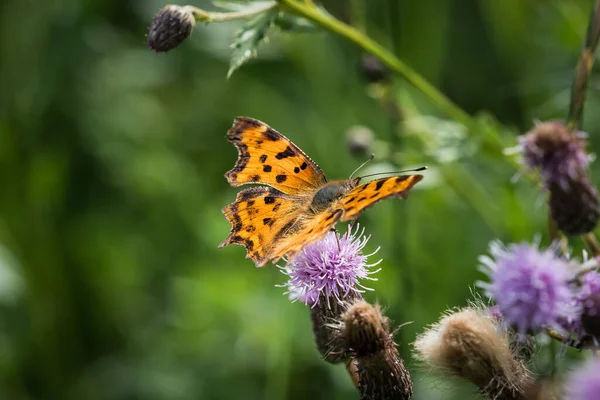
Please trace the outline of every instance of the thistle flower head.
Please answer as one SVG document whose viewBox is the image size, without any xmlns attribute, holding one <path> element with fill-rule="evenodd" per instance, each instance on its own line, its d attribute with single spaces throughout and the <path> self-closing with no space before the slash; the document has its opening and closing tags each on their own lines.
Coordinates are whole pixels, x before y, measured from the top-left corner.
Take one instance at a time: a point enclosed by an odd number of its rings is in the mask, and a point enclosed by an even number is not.
<svg viewBox="0 0 600 400">
<path fill-rule="evenodd" d="M 590 271 L 581 277 L 581 285 L 572 300 L 573 304 L 581 314 L 575 315 L 563 324 L 564 328 L 569 331 L 574 338 L 578 341 L 582 339 L 587 334 L 594 334 L 586 329 L 584 321 L 591 320 L 589 317 L 595 314 L 594 296 L 600 294 L 600 273 L 594 271 Z"/>
<path fill-rule="evenodd" d="M 167 5 L 160 10 L 153 19 L 148 31 L 147 38 L 147 44 L 149 48 L 157 52 L 166 52 L 180 45 L 183 41 L 189 37 L 195 25 L 195 18 L 190 7 L 185 7 L 174 5 Z"/>
<path fill-rule="evenodd" d="M 598 398 L 598 393 L 600 393 L 600 357 L 595 357 L 588 360 L 580 367 L 570 373 L 565 384 L 564 390 L 565 394 L 565 400 L 594 400 Z"/>
<path fill-rule="evenodd" d="M 582 132 L 573 132 L 561 121 L 549 121 L 547 122 L 537 123 L 534 129 L 519 137 L 519 149 L 522 154 L 524 164 L 531 169 L 539 169 L 545 185 L 549 188 L 551 184 L 558 184 L 565 189 L 569 186 L 569 180 L 578 180 L 584 176 L 591 157 L 584 152 L 586 134 Z"/>
<path fill-rule="evenodd" d="M 495 301 L 506 322 L 521 334 L 538 331 L 544 327 L 558 327 L 561 320 L 571 318 L 577 312 L 572 302 L 573 296 L 572 290 L 568 282 L 571 276 L 568 262 L 557 257 L 553 249 L 539 250 L 537 246 L 526 244 L 512 244 L 505 247 L 500 242 L 492 242 L 490 246 L 490 256 L 480 256 L 480 270 L 490 277 L 490 283 L 478 282 L 478 286 L 482 287 L 487 295 Z"/>
<path fill-rule="evenodd" d="M 518 358 L 510 344 L 509 337 L 500 326 L 501 322 L 489 314 L 488 310 L 470 307 L 449 312 L 417 338 L 414 344 L 416 358 L 430 365 L 435 371 L 461 377 L 470 381 L 479 387 L 480 391 L 484 393 L 490 398 L 500 398 L 500 394 L 505 394 L 505 398 L 523 398 L 520 395 L 530 383 L 530 378 L 528 372 Z"/>
<path fill-rule="evenodd" d="M 370 255 L 365 255 L 361 252 L 370 238 L 363 235 L 364 229 L 359 233 L 358 224 L 353 233 L 350 228 L 344 235 L 340 235 L 336 232 L 329 232 L 325 238 L 320 241 L 305 247 L 296 257 L 280 270 L 290 278 L 284 286 L 288 288 L 287 292 L 292 300 L 299 300 L 314 307 L 318 302 L 320 297 L 333 298 L 339 302 L 351 292 L 362 293 L 365 289 L 370 290 L 362 285 L 358 280 L 363 279 L 376 280 L 369 275 L 380 271 L 369 269 L 379 264 L 381 260 L 371 264 L 367 264 L 368 257 L 376 253 L 379 249 Z"/>
</svg>

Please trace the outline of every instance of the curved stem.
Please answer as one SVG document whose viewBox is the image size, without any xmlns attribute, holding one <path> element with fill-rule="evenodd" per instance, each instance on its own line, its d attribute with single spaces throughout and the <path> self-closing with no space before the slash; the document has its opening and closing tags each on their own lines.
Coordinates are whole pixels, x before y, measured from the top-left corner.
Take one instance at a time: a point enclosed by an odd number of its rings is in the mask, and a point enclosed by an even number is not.
<svg viewBox="0 0 600 400">
<path fill-rule="evenodd" d="M 467 126 L 473 126 L 474 123 L 470 115 L 463 110 L 449 99 L 420 75 L 389 51 L 358 30 L 341 22 L 322 10 L 315 7 L 310 7 L 296 0 L 278 0 L 278 4 L 284 9 L 303 17 L 326 29 L 343 37 L 352 42 L 364 50 L 376 56 L 386 65 L 396 73 L 400 75 L 408 82 L 425 95 L 450 117 L 459 122 Z"/>
<path fill-rule="evenodd" d="M 247 19 L 277 6 L 277 2 L 273 1 L 268 3 L 250 7 L 246 9 L 239 11 L 222 13 L 224 12 L 212 12 L 203 10 L 193 6 L 185 6 L 184 10 L 192 13 L 197 21 L 209 23 L 214 22 L 224 22 L 242 19 Z"/>
</svg>

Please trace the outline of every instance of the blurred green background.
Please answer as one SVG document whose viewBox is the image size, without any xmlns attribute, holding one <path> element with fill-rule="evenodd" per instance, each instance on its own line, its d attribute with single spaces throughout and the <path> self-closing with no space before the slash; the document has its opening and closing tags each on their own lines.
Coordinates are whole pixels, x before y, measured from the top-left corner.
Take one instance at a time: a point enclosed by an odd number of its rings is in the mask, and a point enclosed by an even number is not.
<svg viewBox="0 0 600 400">
<path fill-rule="evenodd" d="M 382 87 L 366 84 L 359 71 L 361 51 L 343 40 L 325 32 L 273 34 L 256 59 L 226 79 L 230 46 L 240 23 L 198 24 L 189 40 L 172 52 L 157 55 L 146 48 L 145 32 L 153 16 L 165 3 L 153 0 L 73 0 L 39 1 L 3 0 L 0 13 L 0 399 L 355 399 L 359 398 L 343 368 L 322 362 L 313 342 L 308 310 L 303 304 L 290 303 L 279 287 L 285 278 L 273 265 L 257 271 L 241 247 L 216 248 L 230 230 L 219 209 L 233 200 L 238 189 L 229 187 L 223 175 L 235 163 L 236 151 L 224 138 L 235 116 L 258 117 L 289 137 L 318 163 L 330 179 L 346 178 L 366 157 L 350 155 L 345 132 L 359 124 L 374 131 L 376 161 L 367 171 L 391 169 L 390 159 L 402 167 L 428 165 L 431 169 L 406 202 L 385 200 L 359 219 L 371 238 L 367 251 L 381 245 L 382 270 L 366 299 L 380 302 L 397 325 L 412 321 L 398 332 L 399 348 L 415 379 L 415 399 L 475 398 L 474 387 L 427 376 L 426 369 L 412 361 L 410 343 L 448 307 L 466 305 L 474 281 L 484 278 L 476 269 L 478 255 L 485 253 L 489 240 L 530 240 L 539 232 L 547 242 L 545 197 L 527 179 L 511 180 L 518 171 L 501 151 L 515 144 L 514 136 L 529 129 L 533 120 L 566 117 L 572 73 L 585 33 L 592 1 L 480 0 L 366 1 L 328 0 L 325 6 L 341 19 L 353 14 L 352 5 L 363 8 L 367 33 L 397 54 L 471 114 L 477 115 L 477 130 L 470 132 L 445 117 L 423 96 L 397 79 L 391 89 L 406 117 L 399 130 L 376 98 Z M 594 151 L 599 143 L 598 82 L 592 79 L 584 123 Z M 208 1 L 198 1 L 195 6 L 215 10 Z M 550 367 L 540 362 L 541 373 Z"/>
</svg>

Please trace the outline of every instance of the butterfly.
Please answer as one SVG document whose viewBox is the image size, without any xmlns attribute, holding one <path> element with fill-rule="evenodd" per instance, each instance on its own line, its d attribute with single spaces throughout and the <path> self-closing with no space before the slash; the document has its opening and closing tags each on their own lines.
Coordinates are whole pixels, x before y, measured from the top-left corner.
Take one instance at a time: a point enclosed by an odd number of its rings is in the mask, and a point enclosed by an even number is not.
<svg viewBox="0 0 600 400">
<path fill-rule="evenodd" d="M 239 192 L 235 202 L 223 208 L 222 212 L 231 225 L 231 232 L 218 248 L 234 244 L 245 246 L 247 252 L 246 257 L 252 259 L 257 267 L 263 267 L 270 261 L 276 262 L 285 256 L 289 261 L 307 245 L 322 239 L 338 221 L 354 221 L 365 209 L 380 200 L 390 197 L 405 198 L 412 187 L 422 179 L 422 175 L 402 175 L 383 178 L 360 184 L 360 178 L 351 178 L 346 180 L 328 181 L 319 167 L 301 150 L 288 139 L 261 121 L 246 117 L 237 117 L 226 137 L 238 150 L 237 164 L 224 175 L 231 186 L 250 184 L 262 184 L 268 186 L 257 186 L 244 189 Z"/>
</svg>

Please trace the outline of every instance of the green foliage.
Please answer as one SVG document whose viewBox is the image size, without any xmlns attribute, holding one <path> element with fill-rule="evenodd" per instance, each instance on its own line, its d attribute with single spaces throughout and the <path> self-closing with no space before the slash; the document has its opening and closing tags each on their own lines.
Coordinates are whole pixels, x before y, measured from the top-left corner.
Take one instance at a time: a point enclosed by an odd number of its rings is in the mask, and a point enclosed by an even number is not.
<svg viewBox="0 0 600 400">
<path fill-rule="evenodd" d="M 375 131 L 376 167 L 389 169 L 426 165 L 431 168 L 406 202 L 387 200 L 368 210 L 359 221 L 372 236 L 368 251 L 381 245 L 382 269 L 366 299 L 380 302 L 397 325 L 404 324 L 397 336 L 400 352 L 414 376 L 416 399 L 471 399 L 474 388 L 450 382 L 451 390 L 442 392 L 411 359 L 410 342 L 448 307 L 465 305 L 474 282 L 482 277 L 475 267 L 490 240 L 521 241 L 546 232 L 545 198 L 527 179 L 513 180 L 518 170 L 504 149 L 515 145 L 514 135 L 529 129 L 533 119 L 565 118 L 572 71 L 585 29 L 591 1 L 521 2 L 515 8 L 498 2 L 463 2 L 441 7 L 438 0 L 403 2 L 396 16 L 379 2 L 364 2 L 368 34 L 387 46 L 393 41 L 400 57 L 477 118 L 472 132 L 443 115 L 421 94 L 397 79 L 389 91 L 402 107 L 405 123 L 394 126 L 374 90 L 362 81 L 356 67 L 362 53 L 345 41 L 325 33 L 273 35 L 259 58 L 225 80 L 229 59 L 227 46 L 241 26 L 228 22 L 196 27 L 189 40 L 170 53 L 157 55 L 144 48 L 143 30 L 163 3 L 87 0 L 80 2 L 36 2 L 34 12 L 29 2 L 6 0 L 0 9 L 0 253 L 0 399 L 345 399 L 358 397 L 343 368 L 323 364 L 313 342 L 308 310 L 301 304 L 290 304 L 276 285 L 284 278 L 273 265 L 257 271 L 240 247 L 216 248 L 230 228 L 219 211 L 240 189 L 229 187 L 222 174 L 233 166 L 237 153 L 224 137 L 235 116 L 244 115 L 261 119 L 288 136 L 320 165 L 330 179 L 346 178 L 364 159 L 352 157 L 345 144 L 345 132 L 354 125 L 365 125 Z M 231 66 L 235 71 L 275 25 L 284 25 L 275 13 L 265 13 L 241 28 Z M 590 151 L 598 150 L 599 102 L 593 79 L 583 128 L 590 132 Z M 535 369 L 544 372 L 565 370 L 568 360 L 547 355 Z M 350 0 L 324 1 L 331 14 L 347 18 Z M 398 37 L 391 37 L 387 27 L 394 24 Z M 197 7 L 210 8 L 209 1 L 198 1 Z M 597 161 L 591 178 L 598 179 Z M 582 245 L 573 240 L 576 254 Z"/>
<path fill-rule="evenodd" d="M 232 46 L 233 50 L 231 58 L 229 70 L 227 76 L 229 77 L 245 62 L 256 56 L 259 44 L 265 40 L 269 31 L 273 28 L 280 12 L 278 8 L 273 8 L 262 13 L 254 17 L 244 25 L 238 33 Z"/>
</svg>

